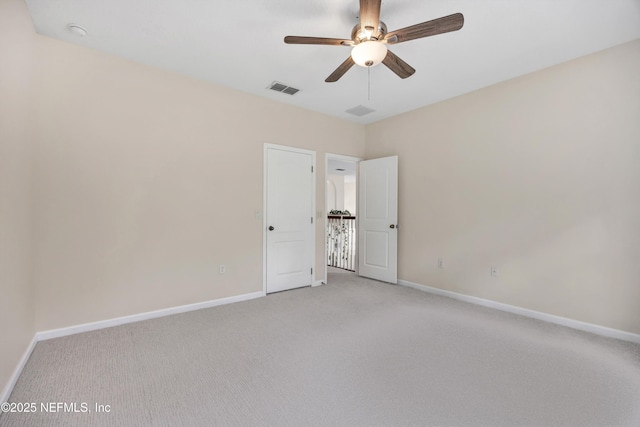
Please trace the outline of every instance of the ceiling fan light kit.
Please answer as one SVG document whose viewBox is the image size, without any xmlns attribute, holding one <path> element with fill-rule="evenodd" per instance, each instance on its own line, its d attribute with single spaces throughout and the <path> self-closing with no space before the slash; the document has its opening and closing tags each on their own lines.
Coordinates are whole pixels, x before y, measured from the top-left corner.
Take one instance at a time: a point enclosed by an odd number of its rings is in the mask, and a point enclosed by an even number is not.
<svg viewBox="0 0 640 427">
<path fill-rule="evenodd" d="M 335 82 L 339 79 L 355 64 L 365 67 L 371 67 L 382 63 L 402 79 L 407 78 L 415 73 L 415 69 L 394 54 L 388 49 L 387 45 L 445 33 L 461 29 L 464 23 L 464 18 L 462 14 L 458 13 L 389 32 L 385 24 L 380 19 L 381 0 L 360 0 L 360 23 L 354 27 L 350 39 L 344 39 L 296 36 L 286 36 L 283 41 L 288 44 L 301 44 L 343 46 L 353 46 L 351 54 L 325 81 L 330 82 Z"/>
<path fill-rule="evenodd" d="M 351 52 L 351 57 L 356 64 L 363 67 L 371 67 L 380 64 L 385 59 L 388 49 L 384 43 L 377 41 L 365 41 L 354 46 Z"/>
</svg>

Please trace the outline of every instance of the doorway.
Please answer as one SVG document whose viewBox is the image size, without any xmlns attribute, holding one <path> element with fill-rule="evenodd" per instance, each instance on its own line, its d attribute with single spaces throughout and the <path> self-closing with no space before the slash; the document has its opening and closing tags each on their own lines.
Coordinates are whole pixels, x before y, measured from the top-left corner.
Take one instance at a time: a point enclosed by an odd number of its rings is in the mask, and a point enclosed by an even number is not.
<svg viewBox="0 0 640 427">
<path fill-rule="evenodd" d="M 342 214 L 352 214 L 356 237 L 352 243 L 355 254 L 353 265 L 353 273 L 347 270 L 330 267 L 329 256 L 331 244 L 336 244 L 332 234 L 335 230 L 330 226 L 331 215 L 325 215 L 325 268 L 324 283 L 328 283 L 328 270 L 350 273 L 394 284 L 397 283 L 398 196 L 398 156 L 393 156 L 368 160 L 364 161 L 354 157 L 331 154 L 326 154 L 325 166 L 326 188 L 325 212 L 330 213 L 334 206 Z M 355 195 L 344 196 L 344 187 L 340 188 L 340 179 L 344 185 L 344 178 L 331 179 L 332 175 L 340 174 L 344 177 L 353 174 Z M 345 216 L 338 216 L 342 236 L 350 236 L 351 231 L 345 231 Z M 339 251 L 345 240 L 339 241 L 337 254 L 341 258 L 346 251 Z M 349 201 L 351 197 L 355 197 L 355 204 Z"/>
<path fill-rule="evenodd" d="M 355 157 L 327 153 L 325 157 L 325 233 L 324 258 L 325 262 L 324 283 L 328 283 L 328 269 L 348 274 L 357 274 L 357 243 L 358 239 L 357 230 L 357 186 L 358 164 L 362 159 Z"/>
</svg>

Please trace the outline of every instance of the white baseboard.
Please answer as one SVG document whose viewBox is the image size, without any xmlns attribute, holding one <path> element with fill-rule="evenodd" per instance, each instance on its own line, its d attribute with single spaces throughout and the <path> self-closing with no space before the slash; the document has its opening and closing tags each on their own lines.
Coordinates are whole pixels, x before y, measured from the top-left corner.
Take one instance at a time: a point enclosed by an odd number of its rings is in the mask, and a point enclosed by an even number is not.
<svg viewBox="0 0 640 427">
<path fill-rule="evenodd" d="M 37 332 L 31 342 L 2 392 L 0 396 L 0 403 L 8 401 L 12 391 L 37 342 L 41 341 L 110 327 L 161 317 L 207 308 L 258 298 L 265 296 L 263 291 L 235 296 L 186 305 L 121 317 L 83 324 L 69 327 Z"/>
<path fill-rule="evenodd" d="M 133 315 L 110 319 L 57 329 L 37 332 L 31 342 L 2 392 L 0 396 L 0 403 L 8 401 L 11 393 L 15 385 L 37 342 L 41 341 L 105 328 L 161 317 L 207 308 L 258 298 L 265 296 L 263 291 L 213 300 L 148 312 Z"/>
<path fill-rule="evenodd" d="M 322 285 L 325 283 L 323 280 L 315 280 L 317 281 L 312 281 L 312 282 L 311 286 L 314 287 Z"/>
<path fill-rule="evenodd" d="M 34 336 L 19 362 L 8 382 L 4 388 L 0 397 L 0 403 L 8 402 L 10 395 L 32 352 L 37 342 L 37 338 L 34 334 Z"/>
<path fill-rule="evenodd" d="M 398 280 L 398 284 L 433 294 L 452 298 L 458 300 L 478 305 L 524 316 L 588 332 L 603 336 L 622 340 L 640 344 L 640 335 L 607 327 L 541 312 L 520 307 L 467 295 L 419 284 L 403 280 Z"/>
<path fill-rule="evenodd" d="M 207 301 L 148 312 L 94 322 L 63 328 L 44 331 L 36 333 L 36 340 L 40 341 L 106 328 L 136 322 L 161 317 L 212 307 L 238 302 L 249 300 L 261 297 L 265 295 L 262 291 L 252 293 Z"/>
</svg>

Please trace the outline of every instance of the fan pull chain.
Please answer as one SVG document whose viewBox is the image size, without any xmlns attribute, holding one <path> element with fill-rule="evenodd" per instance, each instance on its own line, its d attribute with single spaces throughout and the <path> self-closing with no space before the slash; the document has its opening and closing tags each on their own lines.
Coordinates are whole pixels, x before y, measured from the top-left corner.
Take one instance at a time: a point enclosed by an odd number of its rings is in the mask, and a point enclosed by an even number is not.
<svg viewBox="0 0 640 427">
<path fill-rule="evenodd" d="M 368 101 L 372 100 L 370 98 L 370 71 L 371 67 L 367 67 L 368 75 Z"/>
</svg>

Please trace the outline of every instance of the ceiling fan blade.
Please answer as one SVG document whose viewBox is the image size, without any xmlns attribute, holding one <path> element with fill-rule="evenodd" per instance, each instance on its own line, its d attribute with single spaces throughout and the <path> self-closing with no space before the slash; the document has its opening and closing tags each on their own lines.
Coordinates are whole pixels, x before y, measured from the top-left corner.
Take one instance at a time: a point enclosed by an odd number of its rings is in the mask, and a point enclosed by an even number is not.
<svg viewBox="0 0 640 427">
<path fill-rule="evenodd" d="M 385 58 L 382 62 L 385 65 L 392 71 L 397 74 L 400 78 L 404 79 L 411 76 L 415 73 L 415 69 L 408 64 L 390 51 L 389 49 Z"/>
<path fill-rule="evenodd" d="M 360 0 L 360 25 L 361 29 L 366 30 L 373 32 L 377 29 L 379 24 L 381 4 L 381 0 Z"/>
<path fill-rule="evenodd" d="M 355 43 L 351 40 L 331 38 L 314 37 L 293 36 L 286 36 L 283 41 L 288 44 L 299 44 L 322 45 L 347 46 L 351 46 Z"/>
<path fill-rule="evenodd" d="M 451 15 L 425 22 L 390 32 L 386 35 L 385 40 L 388 44 L 394 44 L 415 39 L 426 37 L 458 30 L 461 29 L 464 23 L 464 18 L 461 13 L 457 13 Z"/>
<path fill-rule="evenodd" d="M 335 82 L 341 78 L 355 63 L 350 55 L 328 78 L 324 82 Z"/>
</svg>

